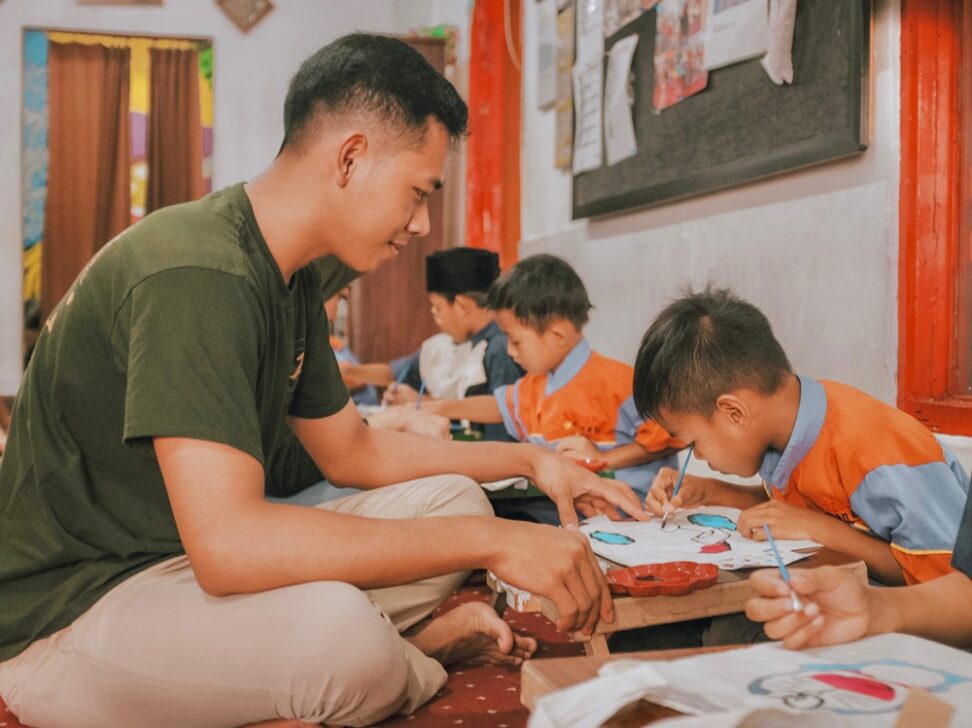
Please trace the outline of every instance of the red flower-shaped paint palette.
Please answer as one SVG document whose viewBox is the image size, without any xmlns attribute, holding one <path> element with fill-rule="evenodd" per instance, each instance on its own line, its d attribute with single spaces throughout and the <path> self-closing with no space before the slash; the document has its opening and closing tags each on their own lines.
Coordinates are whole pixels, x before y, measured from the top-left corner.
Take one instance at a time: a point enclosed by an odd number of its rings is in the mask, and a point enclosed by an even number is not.
<svg viewBox="0 0 972 728">
<path fill-rule="evenodd" d="M 689 561 L 640 565 L 618 569 L 607 572 L 606 579 L 612 593 L 636 597 L 661 596 L 676 596 L 711 587 L 715 584 L 719 574 L 719 567 L 713 564 L 705 564 Z"/>
</svg>

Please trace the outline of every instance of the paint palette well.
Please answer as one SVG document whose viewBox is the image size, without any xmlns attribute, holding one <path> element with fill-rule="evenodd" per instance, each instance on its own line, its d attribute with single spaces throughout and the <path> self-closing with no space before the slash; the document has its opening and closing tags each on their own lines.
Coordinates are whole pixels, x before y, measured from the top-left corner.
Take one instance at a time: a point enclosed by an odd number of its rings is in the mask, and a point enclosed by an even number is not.
<svg viewBox="0 0 972 728">
<path fill-rule="evenodd" d="M 634 597 L 663 596 L 676 596 L 711 587 L 715 584 L 719 573 L 719 566 L 689 561 L 678 561 L 656 564 L 649 564 L 629 567 L 609 571 L 605 576 L 612 594 L 624 594 Z"/>
</svg>

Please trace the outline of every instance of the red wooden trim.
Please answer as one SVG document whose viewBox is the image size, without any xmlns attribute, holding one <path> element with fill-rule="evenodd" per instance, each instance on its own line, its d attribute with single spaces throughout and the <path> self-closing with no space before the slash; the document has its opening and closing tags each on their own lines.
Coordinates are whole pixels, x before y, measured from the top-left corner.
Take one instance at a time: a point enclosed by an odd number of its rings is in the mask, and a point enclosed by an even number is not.
<svg viewBox="0 0 972 728">
<path fill-rule="evenodd" d="M 517 261 L 520 235 L 520 155 L 522 122 L 521 107 L 521 70 L 513 62 L 511 52 L 520 60 L 523 54 L 521 34 L 522 0 L 476 0 L 473 9 L 470 37 L 469 123 L 470 135 L 467 146 L 466 219 L 466 245 L 490 249 L 499 254 L 501 267 L 505 269 Z"/>
<path fill-rule="evenodd" d="M 972 6 L 972 0 L 901 0 L 901 166 L 899 212 L 899 331 L 898 406 L 925 421 L 932 429 L 972 435 L 972 398 L 953 397 L 952 373 L 956 360 L 954 329 L 958 296 L 956 271 L 958 266 L 962 151 L 960 93 L 962 62 L 961 34 L 963 5 Z"/>
</svg>

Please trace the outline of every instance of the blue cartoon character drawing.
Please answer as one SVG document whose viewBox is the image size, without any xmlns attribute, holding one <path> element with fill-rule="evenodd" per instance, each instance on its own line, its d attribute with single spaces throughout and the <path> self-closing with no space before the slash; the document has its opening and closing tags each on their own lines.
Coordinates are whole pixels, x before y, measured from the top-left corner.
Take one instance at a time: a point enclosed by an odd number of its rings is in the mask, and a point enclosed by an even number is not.
<svg viewBox="0 0 972 728">
<path fill-rule="evenodd" d="M 750 693 L 776 699 L 791 709 L 807 711 L 812 710 L 827 710 L 840 715 L 874 715 L 893 712 L 901 708 L 911 687 L 919 686 L 933 693 L 946 693 L 954 686 L 969 682 L 966 678 L 943 671 L 889 658 L 854 664 L 806 664 L 798 672 L 761 678 L 748 685 Z"/>
<path fill-rule="evenodd" d="M 695 513 L 688 516 L 689 522 L 707 529 L 719 529 L 729 531 L 736 531 L 736 523 L 730 519 L 722 515 L 705 513 Z"/>
<path fill-rule="evenodd" d="M 595 539 L 603 543 L 613 545 L 629 545 L 634 543 L 634 539 L 626 535 L 617 533 L 597 530 L 589 534 L 590 538 Z"/>
</svg>

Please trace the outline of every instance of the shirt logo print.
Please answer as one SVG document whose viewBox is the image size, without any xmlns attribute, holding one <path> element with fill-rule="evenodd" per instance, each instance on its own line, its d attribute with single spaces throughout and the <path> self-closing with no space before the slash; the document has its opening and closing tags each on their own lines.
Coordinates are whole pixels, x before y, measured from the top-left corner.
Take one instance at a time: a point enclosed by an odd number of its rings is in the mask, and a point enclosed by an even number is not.
<svg viewBox="0 0 972 728">
<path fill-rule="evenodd" d="M 301 374 L 305 355 L 303 351 L 300 351 L 295 358 L 295 368 L 293 372 L 289 377 L 289 380 L 292 386 L 296 384 Z"/>
</svg>

